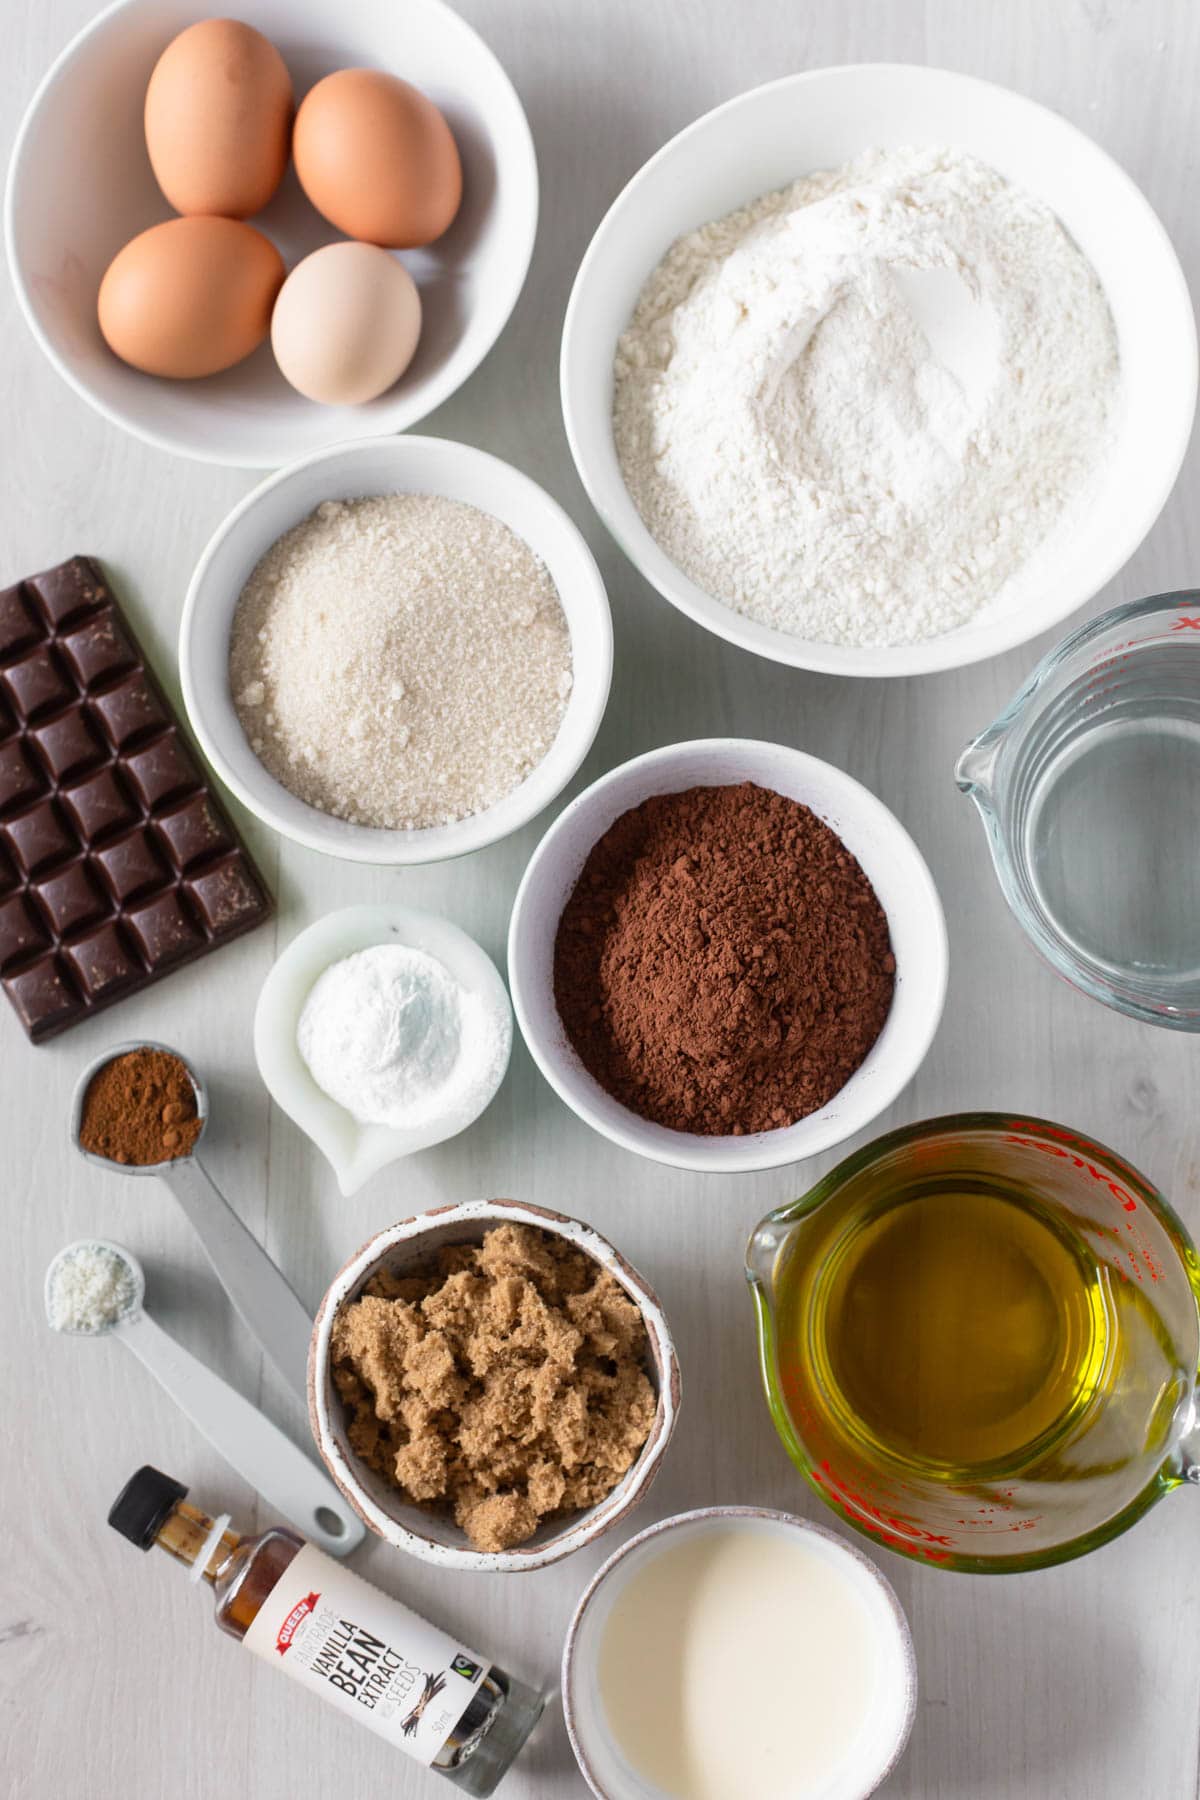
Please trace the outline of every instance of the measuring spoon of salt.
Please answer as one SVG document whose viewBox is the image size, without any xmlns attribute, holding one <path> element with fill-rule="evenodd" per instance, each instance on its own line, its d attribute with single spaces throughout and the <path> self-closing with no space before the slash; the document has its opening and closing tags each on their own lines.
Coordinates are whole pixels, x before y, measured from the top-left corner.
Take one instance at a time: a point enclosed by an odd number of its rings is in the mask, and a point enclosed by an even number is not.
<svg viewBox="0 0 1200 1800">
<path fill-rule="evenodd" d="M 209 1106 L 206 1086 L 197 1072 L 175 1048 L 150 1040 L 137 1040 L 113 1046 L 91 1062 L 81 1073 L 72 1098 L 71 1137 L 78 1154 L 95 1166 L 132 1176 L 155 1176 L 163 1181 L 187 1216 L 233 1306 L 285 1380 L 307 1406 L 307 1364 L 313 1321 L 285 1277 L 227 1202 L 196 1154 L 208 1122 Z M 101 1069 L 122 1055 L 145 1049 L 160 1050 L 184 1066 L 194 1089 L 200 1128 L 192 1153 L 166 1162 L 142 1165 L 118 1162 L 85 1149 L 80 1140 L 84 1105 L 91 1082 Z"/>
<path fill-rule="evenodd" d="M 159 1326 L 144 1309 L 145 1278 L 142 1266 L 132 1252 L 109 1240 L 85 1238 L 64 1246 L 47 1268 L 44 1293 L 47 1321 L 54 1330 L 70 1335 L 114 1337 L 137 1357 L 215 1448 L 272 1505 L 324 1550 L 342 1557 L 363 1540 L 364 1528 L 325 1473 L 255 1407 Z"/>
</svg>

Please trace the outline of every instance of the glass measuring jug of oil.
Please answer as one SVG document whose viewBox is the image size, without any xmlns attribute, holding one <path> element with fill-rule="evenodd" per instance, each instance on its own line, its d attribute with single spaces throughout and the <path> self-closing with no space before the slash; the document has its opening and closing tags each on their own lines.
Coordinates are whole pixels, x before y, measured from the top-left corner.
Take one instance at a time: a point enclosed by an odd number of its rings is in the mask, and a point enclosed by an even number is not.
<svg viewBox="0 0 1200 1800">
<path fill-rule="evenodd" d="M 981 813 L 999 883 L 1013 914 L 1051 966 L 1088 994 L 1131 1016 L 1180 1029 L 1200 1031 L 1200 591 L 1157 596 L 1115 609 L 1083 625 L 1045 658 L 1003 713 L 964 750 L 954 773 Z"/>
<path fill-rule="evenodd" d="M 1197 1377 L 1200 1354 L 1200 1259 L 1167 1202 L 1123 1158 L 1061 1126 L 1025 1117 L 981 1112 L 935 1119 L 885 1136 L 844 1161 L 801 1199 L 768 1215 L 750 1238 L 746 1266 L 757 1312 L 762 1372 L 771 1414 L 789 1455 L 825 1501 L 849 1523 L 886 1547 L 937 1566 L 975 1572 L 1006 1572 L 1048 1566 L 1086 1552 L 1123 1531 L 1165 1493 L 1200 1478 Z"/>
</svg>

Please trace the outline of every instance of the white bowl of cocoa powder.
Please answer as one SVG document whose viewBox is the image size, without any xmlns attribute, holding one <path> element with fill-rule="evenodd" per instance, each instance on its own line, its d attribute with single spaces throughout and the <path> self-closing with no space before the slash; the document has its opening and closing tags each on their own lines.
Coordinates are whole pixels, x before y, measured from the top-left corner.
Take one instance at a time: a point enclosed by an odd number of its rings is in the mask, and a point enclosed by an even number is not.
<svg viewBox="0 0 1200 1800">
<path fill-rule="evenodd" d="M 948 942 L 941 903 L 929 869 L 909 834 L 881 801 L 845 772 L 791 747 L 750 740 L 709 738 L 660 748 L 617 767 L 584 791 L 557 817 L 531 858 L 513 907 L 508 948 L 509 980 L 515 1015 L 531 1054 L 551 1086 L 579 1117 L 617 1145 L 658 1162 L 702 1172 L 744 1172 L 798 1163 L 840 1144 L 876 1120 L 916 1074 L 940 1022 L 948 973 Z M 570 930 L 573 965 L 564 972 L 563 938 Z M 596 944 L 591 991 L 587 988 L 588 942 Z M 715 800 L 680 804 L 695 792 Z"/>
<path fill-rule="evenodd" d="M 681 1374 L 669 1326 L 654 1291 L 611 1245 L 588 1225 L 540 1207 L 500 1198 L 445 1206 L 397 1223 L 369 1240 L 335 1277 L 316 1315 L 309 1364 L 309 1415 L 318 1449 L 336 1483 L 367 1526 L 394 1546 L 447 1567 L 507 1572 L 542 1568 L 582 1548 L 625 1519 L 644 1496 L 662 1463 L 681 1401 Z"/>
</svg>

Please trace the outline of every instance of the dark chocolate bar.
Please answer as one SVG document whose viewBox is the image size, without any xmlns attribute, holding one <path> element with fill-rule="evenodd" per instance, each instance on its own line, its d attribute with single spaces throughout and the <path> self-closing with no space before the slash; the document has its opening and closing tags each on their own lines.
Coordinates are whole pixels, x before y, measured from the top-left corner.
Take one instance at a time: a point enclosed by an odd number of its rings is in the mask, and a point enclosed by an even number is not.
<svg viewBox="0 0 1200 1800">
<path fill-rule="evenodd" d="M 0 592 L 0 980 L 31 1041 L 41 1042 L 268 919 L 274 907 L 261 875 L 209 785 L 96 562 L 78 557 Z"/>
</svg>

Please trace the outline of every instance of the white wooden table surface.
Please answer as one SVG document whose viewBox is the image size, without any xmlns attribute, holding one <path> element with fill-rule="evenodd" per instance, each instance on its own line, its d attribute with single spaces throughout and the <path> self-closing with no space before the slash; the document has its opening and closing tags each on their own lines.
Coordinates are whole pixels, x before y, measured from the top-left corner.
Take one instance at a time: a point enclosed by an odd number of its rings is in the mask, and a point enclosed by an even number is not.
<svg viewBox="0 0 1200 1800">
<path fill-rule="evenodd" d="M 274 925 L 36 1052 L 0 1008 L 0 1284 L 4 1411 L 0 1421 L 0 1792 L 25 1800 L 204 1800 L 452 1791 L 259 1665 L 213 1628 L 208 1602 L 165 1557 L 140 1557 L 104 1526 L 107 1504 L 136 1465 L 153 1460 L 248 1530 L 261 1521 L 254 1498 L 117 1346 L 52 1337 L 41 1318 L 42 1269 L 62 1242 L 88 1231 L 123 1239 L 145 1259 L 151 1304 L 170 1327 L 294 1432 L 304 1424 L 224 1302 L 188 1229 L 158 1185 L 99 1174 L 71 1155 L 65 1127 L 76 1072 L 108 1043 L 142 1032 L 177 1044 L 207 1072 L 214 1108 L 205 1150 L 218 1181 L 312 1305 L 337 1265 L 376 1228 L 440 1200 L 507 1193 L 583 1215 L 611 1237 L 658 1287 L 674 1323 L 686 1380 L 682 1422 L 666 1467 L 636 1524 L 697 1503 L 756 1502 L 820 1514 L 777 1442 L 759 1393 L 741 1246 L 761 1213 L 805 1188 L 821 1167 L 715 1181 L 655 1168 L 604 1144 L 559 1104 L 519 1046 L 501 1097 L 466 1137 L 381 1175 L 349 1203 L 307 1141 L 268 1104 L 251 1057 L 251 1008 L 277 946 L 333 906 L 394 896 L 446 911 L 500 957 L 510 901 L 539 824 L 451 868 L 392 874 L 337 864 L 250 832 L 281 905 Z M 512 322 L 483 368 L 426 427 L 506 456 L 557 494 L 590 537 L 609 585 L 618 637 L 614 697 L 580 784 L 627 755 L 680 738 L 726 731 L 773 737 L 834 760 L 875 789 L 913 831 L 942 886 L 953 946 L 946 1023 L 923 1070 L 879 1128 L 966 1106 L 1032 1108 L 1107 1139 L 1140 1165 L 1200 1231 L 1196 1043 L 1116 1018 L 1057 982 L 1037 962 L 1002 906 L 973 813 L 950 779 L 957 748 L 998 709 L 1048 641 L 964 673 L 884 684 L 841 682 L 780 669 L 727 647 L 681 618 L 634 574 L 595 521 L 570 465 L 556 398 L 556 344 L 571 277 L 595 224 L 624 181 L 671 133 L 717 102 L 786 71 L 852 60 L 909 59 L 970 71 L 1023 90 L 1079 123 L 1131 170 L 1163 217 L 1192 276 L 1200 272 L 1200 11 L 1186 0 L 583 0 L 461 0 L 512 74 L 531 119 L 542 171 L 543 213 L 534 265 Z M 1184 1493 L 1086 1562 L 1002 1581 L 942 1574 L 879 1555 L 910 1613 L 922 1673 L 919 1720 L 891 1793 L 940 1800 L 1177 1800 L 1196 1795 L 1200 1717 L 1200 1507 Z M 0 297 L 0 581 L 90 550 L 113 568 L 160 674 L 174 684 L 176 624 L 189 571 L 207 536 L 253 478 L 169 459 L 108 428 L 65 388 L 33 346 L 6 286 Z M 374 1544 L 359 1566 L 525 1677 L 552 1682 L 569 1610 L 611 1543 L 538 1575 L 450 1577 Z M 94 10 L 93 0 L 6 0 L 0 116 L 9 135 L 44 66 Z M 1193 456 L 1163 519 L 1104 601 L 1187 585 L 1200 567 Z M 556 1710 L 502 1789 L 508 1800 L 584 1795 Z"/>
</svg>

